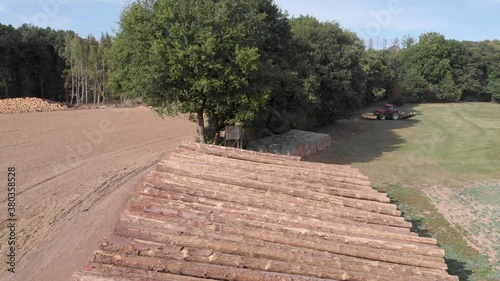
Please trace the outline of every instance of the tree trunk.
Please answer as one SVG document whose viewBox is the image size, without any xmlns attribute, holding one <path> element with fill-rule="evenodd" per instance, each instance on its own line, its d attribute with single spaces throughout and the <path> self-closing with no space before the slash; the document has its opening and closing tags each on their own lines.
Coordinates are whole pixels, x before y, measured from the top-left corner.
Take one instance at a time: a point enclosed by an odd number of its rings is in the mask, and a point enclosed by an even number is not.
<svg viewBox="0 0 500 281">
<path fill-rule="evenodd" d="M 101 80 L 102 90 L 101 95 L 102 93 L 102 104 L 104 104 L 104 101 L 106 93 L 106 66 L 105 61 L 103 56 L 102 63 L 102 67 Z"/>
<path fill-rule="evenodd" d="M 197 120 L 198 130 L 200 141 L 200 143 L 205 143 L 205 137 L 204 114 L 204 110 L 202 107 L 197 113 Z"/>
<path fill-rule="evenodd" d="M 44 95 L 44 90 L 43 77 L 41 77 L 40 82 L 41 90 L 41 94 L 43 99 L 45 98 Z"/>
<path fill-rule="evenodd" d="M 84 91 L 84 75 L 83 64 L 84 63 L 80 62 L 80 79 L 79 77 L 80 82 L 81 96 L 79 102 L 79 104 L 83 104 L 84 96 L 85 92 Z"/>
<path fill-rule="evenodd" d="M 98 85 L 98 63 L 96 58 L 95 64 L 95 68 L 94 85 L 94 96 L 93 100 L 94 104 L 95 104 L 99 105 L 99 101 L 97 97 Z"/>
<path fill-rule="evenodd" d="M 79 105 L 79 77 L 77 76 L 75 76 L 75 93 L 74 93 L 76 101 L 76 105 Z"/>
<path fill-rule="evenodd" d="M 70 63 L 71 79 L 71 100 L 70 104 L 72 105 L 73 104 L 74 94 L 75 96 L 74 87 L 74 78 L 73 61 L 73 54 L 71 53 Z"/>
<path fill-rule="evenodd" d="M 5 98 L 9 98 L 8 82 L 8 78 L 6 74 L 4 74 L 4 80 L 3 82 L 5 90 Z"/>
<path fill-rule="evenodd" d="M 85 90 L 86 104 L 88 104 L 88 78 L 86 74 L 85 79 Z"/>
</svg>

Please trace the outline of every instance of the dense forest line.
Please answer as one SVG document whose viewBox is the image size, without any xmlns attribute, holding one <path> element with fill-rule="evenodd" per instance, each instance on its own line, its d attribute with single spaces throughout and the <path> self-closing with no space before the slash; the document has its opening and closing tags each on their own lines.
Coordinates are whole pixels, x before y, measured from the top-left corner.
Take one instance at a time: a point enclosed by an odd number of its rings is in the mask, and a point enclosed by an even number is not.
<svg viewBox="0 0 500 281">
<path fill-rule="evenodd" d="M 454 102 L 462 100 L 476 100 L 485 101 L 500 100 L 500 41 L 467 42 L 447 39 L 434 31 L 421 35 L 418 39 L 410 36 L 384 43 L 382 49 L 375 49 L 373 41 L 364 42 L 356 35 L 335 22 L 322 22 L 310 16 L 291 18 L 270 0 L 223 0 L 213 1 L 137 0 L 124 8 L 120 21 L 120 28 L 115 36 L 104 34 L 98 39 L 90 35 L 84 39 L 72 31 L 59 31 L 27 25 L 17 28 L 0 24 L 0 97 L 34 96 L 77 104 L 109 102 L 121 97 L 140 97 L 161 114 L 191 113 L 200 127 L 201 138 L 209 140 L 226 125 L 241 122 L 255 134 L 280 133 L 291 128 L 307 129 L 352 116 L 353 111 L 384 97 L 394 102 Z M 205 127 L 204 117 L 208 117 L 209 127 Z"/>
<path fill-rule="evenodd" d="M 110 100 L 114 97 L 111 92 L 106 89 L 107 80 L 109 69 L 106 55 L 112 44 L 112 37 L 108 34 L 104 34 L 98 39 L 91 35 L 86 38 L 82 38 L 73 31 L 54 30 L 50 28 L 42 28 L 25 24 L 16 29 L 10 25 L 0 25 L 0 97 L 6 98 L 23 97 L 38 97 L 58 101 L 63 101 L 76 104 L 91 103 L 101 103 L 106 100 Z"/>
</svg>

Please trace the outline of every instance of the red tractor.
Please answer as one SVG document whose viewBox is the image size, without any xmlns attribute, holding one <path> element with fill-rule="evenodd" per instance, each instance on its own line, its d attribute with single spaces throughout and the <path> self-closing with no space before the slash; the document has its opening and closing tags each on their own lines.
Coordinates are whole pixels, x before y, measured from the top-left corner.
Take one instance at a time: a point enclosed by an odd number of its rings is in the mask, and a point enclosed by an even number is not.
<svg viewBox="0 0 500 281">
<path fill-rule="evenodd" d="M 400 119 L 400 113 L 394 104 L 385 104 L 383 107 L 374 112 L 374 114 L 377 118 L 378 120 L 382 120 L 389 119 L 396 120 Z"/>
</svg>

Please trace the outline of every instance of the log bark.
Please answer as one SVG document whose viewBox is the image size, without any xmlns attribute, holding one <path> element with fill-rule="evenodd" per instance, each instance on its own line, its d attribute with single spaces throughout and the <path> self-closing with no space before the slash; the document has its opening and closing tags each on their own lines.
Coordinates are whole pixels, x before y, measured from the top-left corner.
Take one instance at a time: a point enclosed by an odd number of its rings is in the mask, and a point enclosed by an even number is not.
<svg viewBox="0 0 500 281">
<path fill-rule="evenodd" d="M 155 271 L 168 273 L 178 275 L 183 275 L 201 278 L 212 278 L 218 280 L 251 281 L 280 281 L 284 280 L 307 281 L 319 281 L 323 279 L 312 277 L 287 274 L 265 271 L 254 270 L 243 268 L 216 265 L 178 260 L 170 260 L 167 262 L 161 258 L 108 254 L 105 252 L 97 252 L 94 256 L 94 262 L 98 262 L 106 264 L 116 264 L 121 266 L 139 269 L 148 270 L 154 269 Z M 348 280 L 344 278 L 343 280 Z"/>
<path fill-rule="evenodd" d="M 223 237 L 212 237 L 208 235 L 191 236 L 187 234 L 182 233 L 182 235 L 171 233 L 172 231 L 165 232 L 142 226 L 127 225 L 122 223 L 116 233 L 139 241 L 151 241 L 156 243 L 201 249 L 242 256 L 274 260 L 283 260 L 288 261 L 293 260 L 300 261 L 304 264 L 310 263 L 315 264 L 320 264 L 334 268 L 342 268 L 342 270 L 348 271 L 369 272 L 374 276 L 385 276 L 389 275 L 395 278 L 399 275 L 398 272 L 411 272 L 415 274 L 418 272 L 432 276 L 446 276 L 446 272 L 440 268 L 436 269 L 437 266 L 426 268 L 410 266 L 400 263 L 393 264 L 376 260 L 374 261 L 358 258 L 335 254 L 328 251 L 295 246 L 293 245 L 283 245 L 274 243 L 257 241 L 252 244 L 250 240 L 242 242 L 241 240 L 233 241 Z M 438 279 L 436 280 L 457 280 L 455 279 Z M 380 280 L 391 280 L 393 279 L 381 279 Z"/>
<path fill-rule="evenodd" d="M 290 215 L 304 217 L 304 219 L 317 219 L 334 222 L 336 221 L 350 223 L 357 225 L 368 225 L 374 229 L 383 229 L 397 233 L 410 233 L 409 228 L 397 225 L 405 221 L 400 217 L 379 214 L 347 207 L 338 206 L 317 201 L 283 195 L 269 199 L 273 194 L 258 190 L 252 191 L 248 191 L 244 189 L 233 188 L 229 185 L 219 184 L 219 188 L 209 189 L 204 189 L 203 187 L 193 188 L 189 185 L 166 179 L 159 179 L 154 177 L 145 179 L 143 188 L 140 192 L 141 194 L 192 203 L 208 204 L 214 206 L 220 206 L 232 204 L 232 208 L 241 209 L 247 209 L 250 207 L 257 212 L 286 215 Z M 247 196 L 240 196 L 241 192 L 247 193 Z M 214 183 L 206 182 L 207 186 Z M 174 175 L 171 177 L 178 177 Z"/>
<path fill-rule="evenodd" d="M 439 270 L 427 269 L 421 269 L 398 264 L 391 264 L 380 262 L 373 262 L 338 256 L 323 252 L 314 253 L 306 251 L 291 251 L 287 248 L 283 249 L 274 247 L 272 254 L 262 253 L 265 247 L 238 247 L 235 251 L 228 249 L 227 245 L 215 242 L 208 244 L 192 238 L 188 243 L 196 248 L 185 245 L 177 245 L 127 239 L 119 236 L 112 236 L 101 242 L 100 249 L 110 254 L 122 254 L 175 259 L 184 259 L 192 261 L 239 267 L 249 267 L 253 260 L 262 260 L 292 263 L 325 268 L 329 268 L 355 273 L 350 275 L 356 280 L 407 280 L 407 276 L 413 276 L 415 281 L 448 280 L 443 278 L 444 272 Z M 200 260 L 208 257 L 208 260 Z"/>
<path fill-rule="evenodd" d="M 258 156 L 264 159 L 274 159 L 274 160 L 278 159 L 290 161 L 300 161 L 300 157 L 264 153 L 245 150 L 230 147 L 226 147 L 211 145 L 212 146 L 201 145 L 195 143 L 187 142 L 180 145 L 179 148 L 183 148 L 186 149 L 205 153 L 224 157 L 228 157 L 228 154 L 236 153 L 245 156 Z"/>
<path fill-rule="evenodd" d="M 263 241 L 281 246 L 287 245 L 319 251 L 325 251 L 334 254 L 370 260 L 428 268 L 443 269 L 448 269 L 444 263 L 444 257 L 429 256 L 393 250 L 381 249 L 376 250 L 374 247 L 370 247 L 352 244 L 348 245 L 331 240 L 326 237 L 318 238 L 302 235 L 295 235 L 290 233 L 282 232 L 263 231 L 250 227 L 241 226 L 237 228 L 227 224 L 222 225 L 212 224 L 205 224 L 194 221 L 188 221 L 180 222 L 174 218 L 170 217 L 162 217 L 162 220 L 154 219 L 147 219 L 136 216 L 128 215 L 121 218 L 122 222 L 129 222 L 126 225 L 148 231 L 165 231 L 173 235 L 180 233 L 184 236 L 199 238 L 206 241 L 221 240 L 239 242 L 246 245 Z"/>
<path fill-rule="evenodd" d="M 274 165 L 273 166 L 267 165 L 260 165 L 256 163 L 238 160 L 231 160 L 221 157 L 216 157 L 209 155 L 204 155 L 176 150 L 171 156 L 170 159 L 177 161 L 194 161 L 199 163 L 202 162 L 216 163 L 227 166 L 229 168 L 244 168 L 245 170 L 250 169 L 253 171 L 260 171 L 272 174 L 275 173 L 289 173 L 293 172 L 294 179 L 301 180 L 308 179 L 313 179 L 319 183 L 337 184 L 342 184 L 346 186 L 346 188 L 365 189 L 370 189 L 371 185 L 369 181 L 361 178 L 357 178 L 358 173 L 349 173 L 341 170 L 331 174 L 320 174 L 309 169 L 303 169 L 299 168 L 291 170 L 289 167 Z"/>
<path fill-rule="evenodd" d="M 268 192 L 267 196 L 273 195 L 282 197 L 291 202 L 307 207 L 308 204 L 312 206 L 316 204 L 322 206 L 327 206 L 326 204 L 336 205 L 329 208 L 336 216 L 354 219 L 364 222 L 376 224 L 382 224 L 400 227 L 411 227 L 411 223 L 406 222 L 400 215 L 400 211 L 396 210 L 393 205 L 364 200 L 358 200 L 314 192 L 305 190 L 301 190 L 257 182 L 254 180 L 247 179 L 247 180 L 216 176 L 208 174 L 201 174 L 192 172 L 193 167 L 184 167 L 158 166 L 159 170 L 166 171 L 165 175 L 155 174 L 147 178 L 146 182 L 150 183 L 153 186 L 161 186 L 161 189 L 172 188 L 172 184 L 183 187 L 188 190 L 192 186 L 191 190 L 198 190 L 193 186 L 179 182 L 182 178 L 186 182 L 188 178 L 192 178 L 206 180 L 208 185 L 210 181 L 224 183 L 229 189 L 239 189 L 230 186 L 236 186 L 249 188 L 255 190 Z M 276 192 L 281 192 L 281 194 L 273 194 Z M 221 200 L 226 201 L 222 197 Z"/>
<path fill-rule="evenodd" d="M 214 281 L 214 279 L 198 278 L 194 277 L 170 274 L 138 269 L 123 267 L 115 265 L 109 265 L 91 262 L 90 264 L 83 269 L 72 276 L 71 281 Z"/>
<path fill-rule="evenodd" d="M 221 153 L 206 153 L 194 150 L 179 147 L 174 150 L 174 154 L 187 155 L 187 156 L 196 157 L 201 160 L 212 159 L 217 159 L 230 162 L 237 163 L 245 163 L 249 165 L 258 165 L 262 163 L 248 161 L 243 159 L 233 158 L 229 158 L 224 155 L 221 155 Z M 308 170 L 312 172 L 318 173 L 318 171 L 320 175 L 329 175 L 333 173 L 349 175 L 354 175 L 358 176 L 360 180 L 369 181 L 368 177 L 360 173 L 359 170 L 346 166 L 331 165 L 327 165 L 328 169 L 322 170 L 317 170 L 318 167 L 307 167 L 301 166 L 297 168 L 304 170 Z M 271 167 L 271 166 L 283 168 L 288 167 L 287 165 L 266 163 L 266 165 L 260 167 Z M 253 156 L 251 155 L 246 155 L 247 151 L 243 150 L 231 152 L 235 155 L 242 154 L 244 155 L 238 158 L 243 158 L 243 156 Z M 297 161 L 293 161 L 293 159 L 279 159 L 286 163 L 297 164 Z M 271 160 L 277 160 L 275 154 L 267 154 L 271 157 Z M 315 164 L 317 163 L 305 162 L 300 161 L 299 163 Z M 269 157 L 269 156 L 264 157 L 258 156 L 265 159 Z M 282 156 L 281 154 L 276 156 Z M 283 156 L 286 157 L 291 157 L 289 156 Z"/>
<path fill-rule="evenodd" d="M 390 228 L 378 228 L 374 225 L 360 224 L 356 222 L 345 220 L 326 221 L 312 218 L 307 218 L 291 214 L 281 213 L 263 212 L 259 209 L 247 208 L 243 208 L 236 210 L 230 208 L 209 206 L 203 205 L 196 203 L 174 202 L 167 206 L 152 203 L 149 205 L 139 205 L 139 208 L 146 208 L 150 211 L 175 214 L 185 217 L 187 219 L 198 219 L 210 221 L 215 218 L 219 217 L 224 220 L 254 221 L 257 222 L 278 224 L 286 227 L 299 228 L 304 228 L 329 233 L 379 239 L 389 241 L 396 242 L 436 245 L 436 239 L 430 238 L 418 237 L 415 233 L 407 232 L 408 233 L 392 231 Z M 188 208 L 188 213 L 182 210 Z"/>
<path fill-rule="evenodd" d="M 352 188 L 345 184 L 332 182 L 329 183 L 327 180 L 323 180 L 319 183 L 315 183 L 307 178 L 295 176 L 293 172 L 287 171 L 270 173 L 266 171 L 259 170 L 253 167 L 241 166 L 230 166 L 216 162 L 211 164 L 225 167 L 225 171 L 232 171 L 230 172 L 215 172 L 205 165 L 200 165 L 192 161 L 177 160 L 174 156 L 171 160 L 162 160 L 157 167 L 157 171 L 167 171 L 173 168 L 180 170 L 188 171 L 195 175 L 203 173 L 224 178 L 228 177 L 233 178 L 246 179 L 265 184 L 270 184 L 274 186 L 277 184 L 298 190 L 304 190 L 355 199 L 360 203 L 360 199 L 368 201 L 372 201 L 376 204 L 378 202 L 387 204 L 378 204 L 381 206 L 385 206 L 392 210 L 396 209 L 395 204 L 388 204 L 390 199 L 386 195 L 379 193 L 370 187 L 364 188 L 357 187 Z M 399 213 L 394 215 L 401 215 Z"/>
<path fill-rule="evenodd" d="M 390 240 L 386 240 L 375 237 L 363 237 L 342 233 L 330 233 L 308 228 L 296 226 L 290 227 L 274 223 L 238 219 L 226 216 L 222 216 L 214 212 L 209 216 L 204 217 L 199 213 L 192 212 L 181 209 L 162 210 L 166 213 L 161 212 L 152 206 L 148 208 L 142 204 L 138 204 L 131 207 L 125 214 L 134 217 L 141 217 L 145 219 L 153 219 L 170 222 L 174 221 L 180 224 L 185 223 L 191 226 L 200 224 L 213 226 L 214 225 L 236 234 L 243 230 L 256 231 L 264 233 L 280 233 L 286 236 L 309 239 L 316 241 L 321 238 L 321 243 L 330 241 L 335 244 L 357 247 L 368 247 L 367 251 L 380 250 L 400 251 L 406 253 L 442 258 L 444 257 L 444 251 L 437 247 L 426 244 L 409 243 L 405 242 Z M 240 236 L 246 236 L 245 232 Z M 132 221 L 129 217 L 127 221 Z"/>
</svg>

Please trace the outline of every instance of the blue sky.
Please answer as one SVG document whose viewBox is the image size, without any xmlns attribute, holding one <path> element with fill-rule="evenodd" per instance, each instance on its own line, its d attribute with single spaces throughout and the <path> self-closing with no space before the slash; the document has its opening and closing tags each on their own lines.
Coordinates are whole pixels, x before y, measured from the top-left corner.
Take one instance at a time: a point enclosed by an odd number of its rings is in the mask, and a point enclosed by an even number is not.
<svg viewBox="0 0 500 281">
<path fill-rule="evenodd" d="M 500 39 L 500 0 L 375 0 L 274 0 L 281 8 L 288 11 L 290 15 L 297 16 L 303 14 L 312 15 L 323 21 L 338 21 L 343 27 L 357 33 L 363 39 L 371 38 L 380 42 L 386 39 L 390 42 L 396 37 L 401 38 L 406 35 L 416 36 L 429 31 L 435 31 L 444 34 L 447 38 L 461 40 L 471 40 Z M 120 12 L 127 0 L 0 0 L 0 23 L 17 26 L 25 22 L 30 22 L 42 26 L 49 26 L 56 29 L 72 29 L 82 36 L 86 36 L 90 33 L 97 35 L 104 31 L 111 32 L 117 29 Z"/>
</svg>

